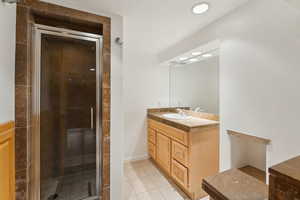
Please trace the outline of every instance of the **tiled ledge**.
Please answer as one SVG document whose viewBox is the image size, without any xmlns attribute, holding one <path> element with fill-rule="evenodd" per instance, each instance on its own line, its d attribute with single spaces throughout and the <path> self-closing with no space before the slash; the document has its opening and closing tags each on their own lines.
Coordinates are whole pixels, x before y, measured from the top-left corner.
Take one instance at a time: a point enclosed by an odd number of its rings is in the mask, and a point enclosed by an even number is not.
<svg viewBox="0 0 300 200">
<path fill-rule="evenodd" d="M 237 169 L 232 169 L 216 175 L 211 177 L 206 178 L 203 180 L 202 187 L 209 195 L 213 200 L 268 200 L 268 189 L 267 185 L 260 181 L 244 173 Z"/>
<path fill-rule="evenodd" d="M 270 175 L 269 178 L 269 188 L 267 185 L 251 176 L 248 175 L 237 169 L 232 169 L 204 179 L 202 184 L 202 188 L 206 191 L 213 200 L 280 200 L 293 200 L 300 199 L 300 156 L 299 156 L 269 168 Z"/>
<path fill-rule="evenodd" d="M 239 132 L 230 130 L 228 130 L 227 133 L 232 136 L 236 136 L 237 137 L 246 139 L 251 140 L 255 142 L 261 143 L 267 145 L 271 143 L 271 140 L 265 138 L 254 136 Z"/>
</svg>

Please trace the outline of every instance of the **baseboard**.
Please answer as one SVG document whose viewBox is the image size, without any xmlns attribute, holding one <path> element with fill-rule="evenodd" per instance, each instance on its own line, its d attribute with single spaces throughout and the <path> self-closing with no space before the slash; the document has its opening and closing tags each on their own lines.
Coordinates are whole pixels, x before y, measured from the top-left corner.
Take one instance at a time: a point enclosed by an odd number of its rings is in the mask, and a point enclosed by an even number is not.
<svg viewBox="0 0 300 200">
<path fill-rule="evenodd" d="M 143 156 L 139 156 L 128 158 L 125 159 L 124 162 L 125 163 L 137 161 L 149 159 L 149 155 L 141 155 Z"/>
</svg>

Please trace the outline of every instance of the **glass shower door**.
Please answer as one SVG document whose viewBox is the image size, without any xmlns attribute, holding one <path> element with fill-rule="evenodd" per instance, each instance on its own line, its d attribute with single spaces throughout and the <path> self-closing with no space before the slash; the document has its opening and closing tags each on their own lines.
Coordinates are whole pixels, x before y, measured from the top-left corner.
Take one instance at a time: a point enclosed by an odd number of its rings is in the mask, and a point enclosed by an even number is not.
<svg viewBox="0 0 300 200">
<path fill-rule="evenodd" d="M 48 31 L 40 31 L 40 69 L 39 67 L 40 102 L 40 200 L 47 200 L 57 199 L 62 200 L 79 200 L 99 196 L 99 185 L 100 181 L 99 172 L 99 123 L 99 100 L 96 98 L 99 97 L 99 62 L 97 58 L 99 54 L 99 43 L 90 38 L 74 36 L 72 37 L 47 30 Z"/>
</svg>

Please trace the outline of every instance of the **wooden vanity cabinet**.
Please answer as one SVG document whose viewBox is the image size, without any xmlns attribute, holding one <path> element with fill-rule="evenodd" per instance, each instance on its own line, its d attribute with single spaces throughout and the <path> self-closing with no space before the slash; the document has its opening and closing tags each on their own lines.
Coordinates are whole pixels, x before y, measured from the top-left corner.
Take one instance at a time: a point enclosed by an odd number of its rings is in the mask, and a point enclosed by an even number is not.
<svg viewBox="0 0 300 200">
<path fill-rule="evenodd" d="M 150 142 L 148 144 L 148 150 L 149 154 L 152 159 L 156 159 L 156 146 Z"/>
<path fill-rule="evenodd" d="M 156 134 L 155 130 L 154 130 L 150 128 L 148 128 L 148 152 L 150 157 L 154 160 L 156 160 Z"/>
<path fill-rule="evenodd" d="M 189 156 L 188 147 L 185 146 L 175 141 L 172 141 L 172 155 L 173 159 L 186 166 L 190 165 L 189 164 Z"/>
<path fill-rule="evenodd" d="M 171 165 L 171 139 L 162 134 L 158 132 L 157 133 L 157 143 L 156 147 L 157 155 L 156 160 L 160 167 L 168 173 L 170 173 Z"/>
<path fill-rule="evenodd" d="M 0 199 L 3 200 L 15 200 L 15 139 L 14 122 L 9 122 L 4 124 L 0 124 Z"/>
<path fill-rule="evenodd" d="M 207 195 L 201 188 L 202 179 L 215 174 L 219 172 L 219 128 L 217 124 L 215 125 L 205 126 L 192 129 L 188 131 L 184 131 L 182 130 L 152 119 L 148 119 L 148 138 L 149 154 L 152 159 L 165 173 L 169 177 L 192 199 L 195 200 Z"/>
<path fill-rule="evenodd" d="M 188 190 L 189 186 L 188 185 L 188 168 L 180 164 L 180 163 L 173 159 L 172 162 L 172 167 L 171 176 L 177 183 L 183 187 L 183 188 Z"/>
</svg>

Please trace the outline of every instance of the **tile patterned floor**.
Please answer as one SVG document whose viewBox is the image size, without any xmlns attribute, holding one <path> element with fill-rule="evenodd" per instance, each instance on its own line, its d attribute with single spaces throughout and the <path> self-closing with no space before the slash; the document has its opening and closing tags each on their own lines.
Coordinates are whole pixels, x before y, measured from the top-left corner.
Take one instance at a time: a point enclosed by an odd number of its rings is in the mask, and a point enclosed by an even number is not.
<svg viewBox="0 0 300 200">
<path fill-rule="evenodd" d="M 92 171 L 88 171 L 66 176 L 62 179 L 59 187 L 58 196 L 57 200 L 80 200 L 89 197 L 88 189 L 88 185 L 89 181 L 92 185 L 92 187 L 96 187 L 95 186 L 95 181 L 96 171 L 94 170 L 90 170 Z"/>
<path fill-rule="evenodd" d="M 123 200 L 188 200 L 189 198 L 176 186 L 170 182 L 165 177 L 155 166 L 150 160 L 142 160 L 144 161 L 139 161 L 127 163 L 124 166 L 124 171 L 123 192 L 124 190 L 123 196 Z M 200 200 L 208 200 L 208 198 L 204 198 Z"/>
</svg>

